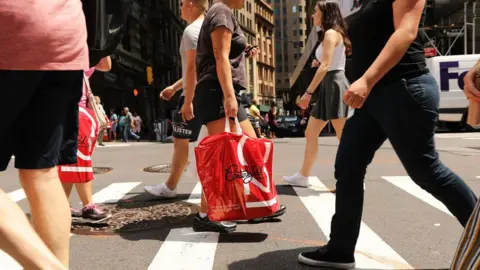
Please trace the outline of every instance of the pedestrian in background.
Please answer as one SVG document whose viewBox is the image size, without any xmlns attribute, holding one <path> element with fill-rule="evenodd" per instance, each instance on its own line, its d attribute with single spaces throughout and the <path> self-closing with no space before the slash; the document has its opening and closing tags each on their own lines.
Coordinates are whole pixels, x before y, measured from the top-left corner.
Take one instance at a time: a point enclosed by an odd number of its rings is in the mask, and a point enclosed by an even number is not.
<svg viewBox="0 0 480 270">
<path fill-rule="evenodd" d="M 80 101 L 78 105 L 79 109 L 78 121 L 79 125 L 78 140 L 77 160 L 76 164 L 59 166 L 58 173 L 63 186 L 64 192 L 69 198 L 74 185 L 78 195 L 82 202 L 83 208 L 80 210 L 70 207 L 71 216 L 76 218 L 80 217 L 93 220 L 99 221 L 108 217 L 106 212 L 93 202 L 92 193 L 92 184 L 91 182 L 94 178 L 92 162 L 92 156 L 96 145 L 97 137 L 104 134 L 98 132 L 99 126 L 98 121 L 93 110 L 88 107 L 93 105 L 88 104 L 88 87 L 85 80 L 83 84 L 83 93 Z M 84 71 L 86 80 L 90 78 L 96 70 L 106 72 L 110 71 L 112 64 L 109 56 L 102 59 L 96 66 Z M 94 102 L 97 102 L 93 106 L 98 106 L 100 100 L 97 96 Z"/>
<path fill-rule="evenodd" d="M 300 171 L 290 176 L 284 176 L 283 179 L 290 184 L 305 187 L 309 187 L 308 178 L 317 156 L 318 148 L 318 138 L 321 132 L 330 121 L 336 132 L 336 137 L 340 140 L 348 112 L 348 107 L 343 100 L 343 97 L 350 84 L 345 75 L 346 54 L 349 54 L 351 50 L 351 44 L 347 34 L 347 29 L 346 24 L 340 12 L 340 8 L 336 2 L 323 0 L 316 3 L 315 7 L 315 11 L 312 16 L 315 26 L 323 28 L 319 33 L 320 43 L 316 50 L 315 55 L 316 59 L 312 62 L 312 67 L 319 66 L 310 84 L 300 100 L 299 106 L 303 111 L 309 106 L 311 98 L 315 91 L 319 91 L 317 100 L 311 112 L 305 132 L 306 143 L 303 162 Z"/>
</svg>

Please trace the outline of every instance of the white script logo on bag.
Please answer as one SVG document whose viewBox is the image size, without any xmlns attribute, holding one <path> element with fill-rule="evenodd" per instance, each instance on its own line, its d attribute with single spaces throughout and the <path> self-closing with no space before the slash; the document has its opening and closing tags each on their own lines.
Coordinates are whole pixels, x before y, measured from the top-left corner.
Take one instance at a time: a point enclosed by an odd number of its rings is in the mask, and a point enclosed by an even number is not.
<svg viewBox="0 0 480 270">
<path fill-rule="evenodd" d="M 257 186 L 261 190 L 266 193 L 270 193 L 271 191 L 269 174 L 265 165 L 270 157 L 271 150 L 272 146 L 272 142 L 264 142 L 265 146 L 265 150 L 262 167 L 254 165 L 248 165 L 245 159 L 243 154 L 243 150 L 245 143 L 248 138 L 247 136 L 243 136 L 240 140 L 237 147 L 237 157 L 240 163 L 241 169 L 235 164 L 229 167 L 226 171 L 226 181 L 232 181 L 236 179 L 242 179 L 244 186 L 244 195 L 250 195 L 250 184 Z M 277 202 L 276 197 L 268 201 L 246 202 L 246 208 L 263 207 L 273 206 Z M 263 179 L 265 175 L 266 181 L 266 186 L 259 182 L 258 179 Z"/>
</svg>

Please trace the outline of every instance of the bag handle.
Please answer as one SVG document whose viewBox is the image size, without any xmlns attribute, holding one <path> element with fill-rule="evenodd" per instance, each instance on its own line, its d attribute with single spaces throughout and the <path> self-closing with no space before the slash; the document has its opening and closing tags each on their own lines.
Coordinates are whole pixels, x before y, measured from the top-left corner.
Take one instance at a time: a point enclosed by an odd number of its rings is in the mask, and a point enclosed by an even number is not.
<svg viewBox="0 0 480 270">
<path fill-rule="evenodd" d="M 229 118 L 227 117 L 225 117 L 225 132 L 232 133 L 240 135 L 242 134 L 242 130 L 239 122 L 238 117 L 235 117 L 234 122 L 235 120 L 235 124 L 236 132 L 232 132 L 232 128 L 231 130 L 230 125 Z"/>
</svg>

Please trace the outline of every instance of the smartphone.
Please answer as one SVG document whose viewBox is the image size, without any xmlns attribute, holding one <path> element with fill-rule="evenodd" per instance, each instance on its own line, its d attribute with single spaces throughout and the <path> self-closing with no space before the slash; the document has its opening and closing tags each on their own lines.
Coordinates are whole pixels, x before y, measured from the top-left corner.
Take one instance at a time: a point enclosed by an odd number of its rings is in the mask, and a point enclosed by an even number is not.
<svg viewBox="0 0 480 270">
<path fill-rule="evenodd" d="M 245 52 L 246 56 L 248 56 L 251 50 L 255 48 L 258 48 L 258 45 L 254 45 L 245 50 Z"/>
</svg>

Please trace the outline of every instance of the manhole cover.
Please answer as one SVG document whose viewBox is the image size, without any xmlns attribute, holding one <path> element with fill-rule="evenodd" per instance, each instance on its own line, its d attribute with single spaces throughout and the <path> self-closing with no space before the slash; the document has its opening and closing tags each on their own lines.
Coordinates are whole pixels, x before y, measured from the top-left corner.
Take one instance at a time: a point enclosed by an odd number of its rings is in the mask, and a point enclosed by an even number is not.
<svg viewBox="0 0 480 270">
<path fill-rule="evenodd" d="M 151 166 L 144 168 L 145 173 L 146 172 L 157 173 L 170 173 L 171 171 L 171 164 L 169 163 L 165 163 L 167 164 L 163 164 Z M 186 167 L 185 167 L 184 171 L 187 171 L 190 162 L 188 162 Z"/>
<path fill-rule="evenodd" d="M 132 232 L 157 228 L 171 228 L 179 223 L 187 221 L 187 218 L 192 216 L 198 212 L 198 206 L 184 202 L 179 202 L 165 203 L 160 201 L 152 202 L 129 202 L 127 201 L 116 204 L 105 204 L 100 206 L 112 216 L 110 218 L 100 223 L 92 223 L 82 219 L 78 219 L 72 220 L 72 233 L 76 234 L 91 235 L 111 235 Z"/>
<path fill-rule="evenodd" d="M 93 167 L 93 173 L 96 174 L 102 174 L 107 173 L 113 170 L 113 168 L 109 167 Z"/>
</svg>

